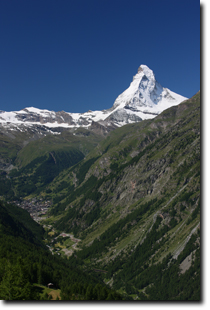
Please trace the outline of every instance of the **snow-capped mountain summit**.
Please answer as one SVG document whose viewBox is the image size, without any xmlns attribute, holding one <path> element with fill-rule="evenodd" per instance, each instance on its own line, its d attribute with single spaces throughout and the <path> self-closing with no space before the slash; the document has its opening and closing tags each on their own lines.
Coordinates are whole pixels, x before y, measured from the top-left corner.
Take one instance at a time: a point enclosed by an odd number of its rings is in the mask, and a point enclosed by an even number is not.
<svg viewBox="0 0 210 310">
<path fill-rule="evenodd" d="M 90 111 L 83 113 L 71 113 L 62 111 L 58 112 L 43 110 L 31 107 L 18 111 L 8 112 L 0 111 L 0 125 L 7 127 L 12 127 L 17 129 L 24 126 L 43 125 L 47 127 L 62 127 L 73 128 L 84 127 L 88 128 L 93 124 L 97 123 L 101 126 L 114 128 L 122 126 L 126 124 L 140 121 L 145 119 L 149 119 L 153 118 L 164 110 L 170 107 L 178 104 L 187 99 L 187 98 L 173 92 L 167 88 L 163 88 L 156 80 L 153 71 L 145 65 L 141 65 L 138 69 L 138 71 L 130 85 L 124 92 L 117 97 L 111 109 L 100 111 Z"/>
<path fill-rule="evenodd" d="M 113 106 L 115 110 L 118 110 L 118 115 L 121 109 L 126 109 L 127 113 L 134 114 L 142 120 L 152 118 L 162 112 L 162 111 L 187 99 L 187 98 L 177 94 L 171 91 L 167 88 L 163 88 L 156 80 L 153 71 L 145 65 L 141 65 L 138 69 L 137 74 L 133 78 L 133 80 L 130 85 L 123 93 L 119 95 L 115 101 Z"/>
</svg>

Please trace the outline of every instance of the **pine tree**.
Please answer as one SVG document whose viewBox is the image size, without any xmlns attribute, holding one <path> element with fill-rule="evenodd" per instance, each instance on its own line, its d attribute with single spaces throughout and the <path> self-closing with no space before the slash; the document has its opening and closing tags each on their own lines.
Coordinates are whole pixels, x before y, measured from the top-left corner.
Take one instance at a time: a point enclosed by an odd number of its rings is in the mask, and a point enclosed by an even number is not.
<svg viewBox="0 0 210 310">
<path fill-rule="evenodd" d="M 93 298 L 93 288 L 91 284 L 89 284 L 86 291 L 85 299 L 88 300 L 92 300 Z"/>
<path fill-rule="evenodd" d="M 8 261 L 5 266 L 5 272 L 0 285 L 0 299 L 5 300 L 30 300 L 34 299 L 32 287 L 28 280 L 27 276 L 26 275 L 21 267 L 21 265 L 17 263 L 13 265 Z"/>
</svg>

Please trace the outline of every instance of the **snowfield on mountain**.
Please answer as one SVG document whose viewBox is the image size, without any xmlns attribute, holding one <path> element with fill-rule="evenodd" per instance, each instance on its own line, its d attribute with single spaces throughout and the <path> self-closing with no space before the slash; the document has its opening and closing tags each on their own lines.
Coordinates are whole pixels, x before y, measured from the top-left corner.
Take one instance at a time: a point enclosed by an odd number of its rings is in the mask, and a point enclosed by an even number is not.
<svg viewBox="0 0 210 310">
<path fill-rule="evenodd" d="M 124 92 L 117 97 L 112 107 L 109 109 L 101 111 L 90 111 L 83 113 L 73 113 L 61 111 L 57 112 L 51 111 L 45 109 L 41 110 L 33 107 L 29 107 L 19 111 L 12 111 L 10 112 L 0 111 L 0 125 L 15 130 L 19 129 L 19 125 L 31 126 L 32 125 L 43 125 L 51 128 L 56 127 L 75 128 L 75 129 L 80 127 L 89 128 L 94 121 L 106 128 L 111 126 L 120 127 L 126 124 L 138 122 L 142 120 L 153 118 L 169 107 L 177 105 L 188 98 L 175 93 L 167 88 L 162 87 L 156 80 L 153 71 L 145 65 L 141 65 L 138 69 L 138 71 L 130 85 Z"/>
</svg>

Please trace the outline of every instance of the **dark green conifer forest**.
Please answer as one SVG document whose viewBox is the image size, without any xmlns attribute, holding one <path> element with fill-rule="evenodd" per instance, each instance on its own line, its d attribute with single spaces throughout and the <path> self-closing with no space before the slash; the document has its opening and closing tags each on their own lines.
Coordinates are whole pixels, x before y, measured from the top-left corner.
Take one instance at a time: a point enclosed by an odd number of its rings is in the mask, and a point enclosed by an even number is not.
<svg viewBox="0 0 210 310">
<path fill-rule="evenodd" d="M 53 283 L 55 289 L 61 288 L 61 300 L 124 300 L 122 296 L 106 286 L 99 278 L 88 271 L 84 272 L 77 268 L 75 261 L 64 259 L 57 256 L 53 256 L 42 242 L 43 232 L 43 228 L 33 221 L 27 211 L 22 210 L 14 206 L 0 202 L 0 295 L 0 299 L 7 300 L 40 300 L 40 290 L 39 285 L 47 286 L 48 283 Z M 20 221 L 24 219 L 24 224 Z"/>
</svg>

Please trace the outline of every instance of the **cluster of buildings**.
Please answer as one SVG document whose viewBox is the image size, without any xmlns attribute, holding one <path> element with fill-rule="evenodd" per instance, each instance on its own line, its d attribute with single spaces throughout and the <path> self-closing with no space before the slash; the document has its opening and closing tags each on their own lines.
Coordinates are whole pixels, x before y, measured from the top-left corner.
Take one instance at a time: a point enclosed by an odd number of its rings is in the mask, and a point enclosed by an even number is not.
<svg viewBox="0 0 210 310">
<path fill-rule="evenodd" d="M 37 222 L 40 222 L 40 220 L 44 219 L 48 216 L 46 215 L 48 210 L 52 205 L 52 201 L 45 201 L 41 198 L 37 197 L 36 198 L 26 199 L 19 201 L 12 201 L 12 203 L 23 209 L 27 210 L 32 218 Z M 72 254 L 78 243 L 78 242 L 82 240 L 76 238 L 71 234 L 63 232 L 54 237 L 54 233 L 51 236 L 50 245 L 46 245 L 52 253 L 53 254 L 61 255 L 60 251 L 63 250 L 68 257 Z M 67 247 L 63 245 L 63 243 L 61 239 L 57 241 L 57 239 L 60 237 L 65 238 L 69 238 L 75 244 L 71 244 Z M 43 225 L 44 228 L 47 228 L 53 232 L 54 232 L 54 230 L 52 226 L 53 225 Z M 61 242 L 62 246 L 57 245 L 55 248 L 56 242 Z"/>
<path fill-rule="evenodd" d="M 43 201 L 43 199 L 41 198 L 31 198 L 33 199 L 22 200 L 21 202 L 17 201 L 13 201 L 16 205 L 28 211 L 33 219 L 38 222 L 39 222 L 40 218 L 41 215 L 43 220 L 43 216 L 47 214 L 48 209 L 52 204 L 52 202 L 48 200 L 49 201 Z"/>
</svg>

